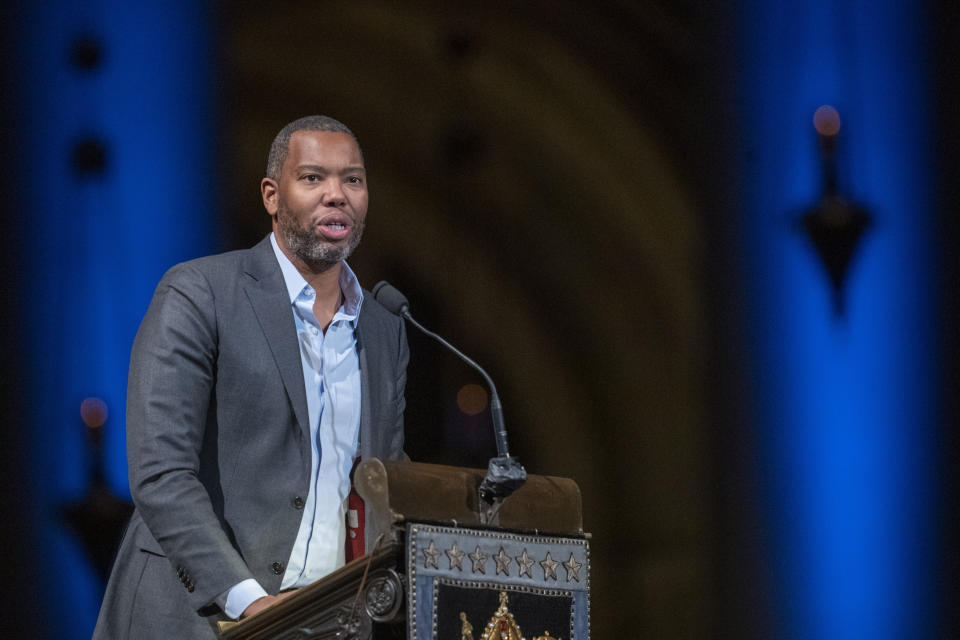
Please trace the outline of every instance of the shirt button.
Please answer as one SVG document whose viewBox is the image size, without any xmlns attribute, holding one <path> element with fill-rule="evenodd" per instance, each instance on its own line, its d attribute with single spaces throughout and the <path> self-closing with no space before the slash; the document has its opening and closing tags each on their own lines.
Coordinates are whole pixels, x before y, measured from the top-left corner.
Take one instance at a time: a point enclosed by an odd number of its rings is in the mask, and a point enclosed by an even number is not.
<svg viewBox="0 0 960 640">
<path fill-rule="evenodd" d="M 277 575 L 281 575 L 284 570 L 284 565 L 279 562 L 274 562 L 271 566 L 273 573 Z"/>
<path fill-rule="evenodd" d="M 291 501 L 294 508 L 299 510 L 304 508 L 305 502 L 303 498 L 299 496 L 297 496 Z"/>
<path fill-rule="evenodd" d="M 310 327 L 310 331 L 314 336 L 318 335 L 318 330 L 316 327 L 312 326 Z"/>
<path fill-rule="evenodd" d="M 312 297 L 314 292 L 313 292 L 312 288 L 308 287 L 306 287 L 303 292 L 304 296 L 308 298 Z"/>
</svg>

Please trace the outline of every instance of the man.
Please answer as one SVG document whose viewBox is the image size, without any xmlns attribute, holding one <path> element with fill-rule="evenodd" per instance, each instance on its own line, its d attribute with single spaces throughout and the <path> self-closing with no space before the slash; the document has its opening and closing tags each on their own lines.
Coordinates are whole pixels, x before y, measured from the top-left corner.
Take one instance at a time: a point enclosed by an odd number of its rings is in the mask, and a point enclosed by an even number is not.
<svg viewBox="0 0 960 640">
<path fill-rule="evenodd" d="M 402 457 L 404 393 L 408 350 L 403 322 L 362 291 L 345 260 L 362 238 L 368 203 L 366 175 L 360 146 L 348 128 L 332 118 L 312 115 L 285 126 L 273 142 L 260 192 L 272 222 L 273 232 L 252 249 L 203 258 L 175 266 L 161 280 L 134 343 L 128 384 L 127 441 L 131 490 L 136 509 L 121 545 L 93 638 L 214 638 L 216 621 L 255 615 L 295 588 L 311 583 L 344 563 L 345 505 L 350 486 L 349 474 L 356 457 Z"/>
</svg>

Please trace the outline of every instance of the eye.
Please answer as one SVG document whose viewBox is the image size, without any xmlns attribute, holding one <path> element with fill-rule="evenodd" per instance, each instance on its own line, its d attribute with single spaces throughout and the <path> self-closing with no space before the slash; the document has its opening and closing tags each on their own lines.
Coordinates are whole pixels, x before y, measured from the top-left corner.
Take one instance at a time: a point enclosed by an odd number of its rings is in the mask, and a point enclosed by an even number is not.
<svg viewBox="0 0 960 640">
<path fill-rule="evenodd" d="M 320 176 L 316 174 L 307 174 L 301 177 L 301 179 L 306 181 L 309 182 L 316 182 L 320 180 Z"/>
<path fill-rule="evenodd" d="M 347 183 L 357 185 L 362 184 L 362 179 L 358 176 L 351 176 L 347 178 Z"/>
</svg>

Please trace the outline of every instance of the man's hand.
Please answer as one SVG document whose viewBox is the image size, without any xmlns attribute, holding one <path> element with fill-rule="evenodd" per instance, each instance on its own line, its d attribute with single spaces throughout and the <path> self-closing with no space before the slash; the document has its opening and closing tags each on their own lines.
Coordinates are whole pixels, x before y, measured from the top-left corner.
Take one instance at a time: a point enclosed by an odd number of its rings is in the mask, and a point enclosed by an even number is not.
<svg viewBox="0 0 960 640">
<path fill-rule="evenodd" d="M 259 598 L 253 602 L 245 609 L 241 615 L 241 619 L 245 619 L 258 613 L 295 593 L 295 589 L 281 593 L 275 596 L 271 595 L 264 596 Z"/>
</svg>

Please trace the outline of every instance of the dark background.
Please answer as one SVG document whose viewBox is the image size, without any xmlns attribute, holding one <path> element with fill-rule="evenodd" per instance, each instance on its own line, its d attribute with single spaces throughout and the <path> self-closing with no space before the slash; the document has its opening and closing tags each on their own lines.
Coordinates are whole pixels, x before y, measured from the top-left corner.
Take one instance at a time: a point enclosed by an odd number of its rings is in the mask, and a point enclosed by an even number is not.
<svg viewBox="0 0 960 640">
<path fill-rule="evenodd" d="M 269 143 L 280 126 L 303 114 L 322 112 L 344 120 L 360 138 L 370 175 L 371 205 L 366 238 L 351 263 L 366 287 L 387 278 L 409 296 L 415 316 L 486 366 L 500 388 L 514 451 L 531 473 L 573 477 L 583 491 L 585 528 L 592 533 L 593 638 L 776 638 L 779 630 L 754 461 L 756 430 L 749 366 L 748 294 L 742 280 L 738 143 L 744 124 L 737 117 L 734 11 L 722 2 L 574 2 L 446 3 L 425 0 L 406 3 L 218 3 L 212 7 L 215 107 L 215 212 L 218 250 L 251 246 L 270 229 L 257 189 Z M 45 637 L 45 616 L 71 616 L 44 597 L 48 575 L 38 575 L 36 538 L 27 516 L 38 500 L 21 486 L 38 464 L 24 455 L 31 408 L 20 371 L 31 355 L 22 310 L 37 294 L 17 275 L 25 257 L 20 233 L 30 228 L 31 194 L 20 189 L 23 173 L 41 170 L 21 163 L 18 145 L 29 144 L 30 133 L 18 132 L 13 71 L 5 67 L 3 184 L 10 233 L 3 235 L 3 385 L 7 424 L 0 462 L 0 505 L 7 516 L 0 541 L 5 570 L 2 625 L 17 637 Z M 960 159 L 958 10 L 945 2 L 928 4 L 926 64 L 935 137 L 929 153 L 937 185 L 938 312 L 944 334 L 935 383 L 943 389 L 942 425 L 928 425 L 941 435 L 937 599 L 929 608 L 939 638 L 960 636 L 957 596 L 957 489 L 958 277 L 955 167 Z M 414 460 L 482 467 L 494 452 L 488 413 L 466 416 L 456 406 L 457 391 L 478 378 L 430 341 L 411 332 L 407 451 Z M 6 8 L 5 29 L 17 29 L 17 10 Z M 9 38 L 3 39 L 4 59 L 17 59 Z M 67 319 L 83 309 L 54 308 Z"/>
</svg>

